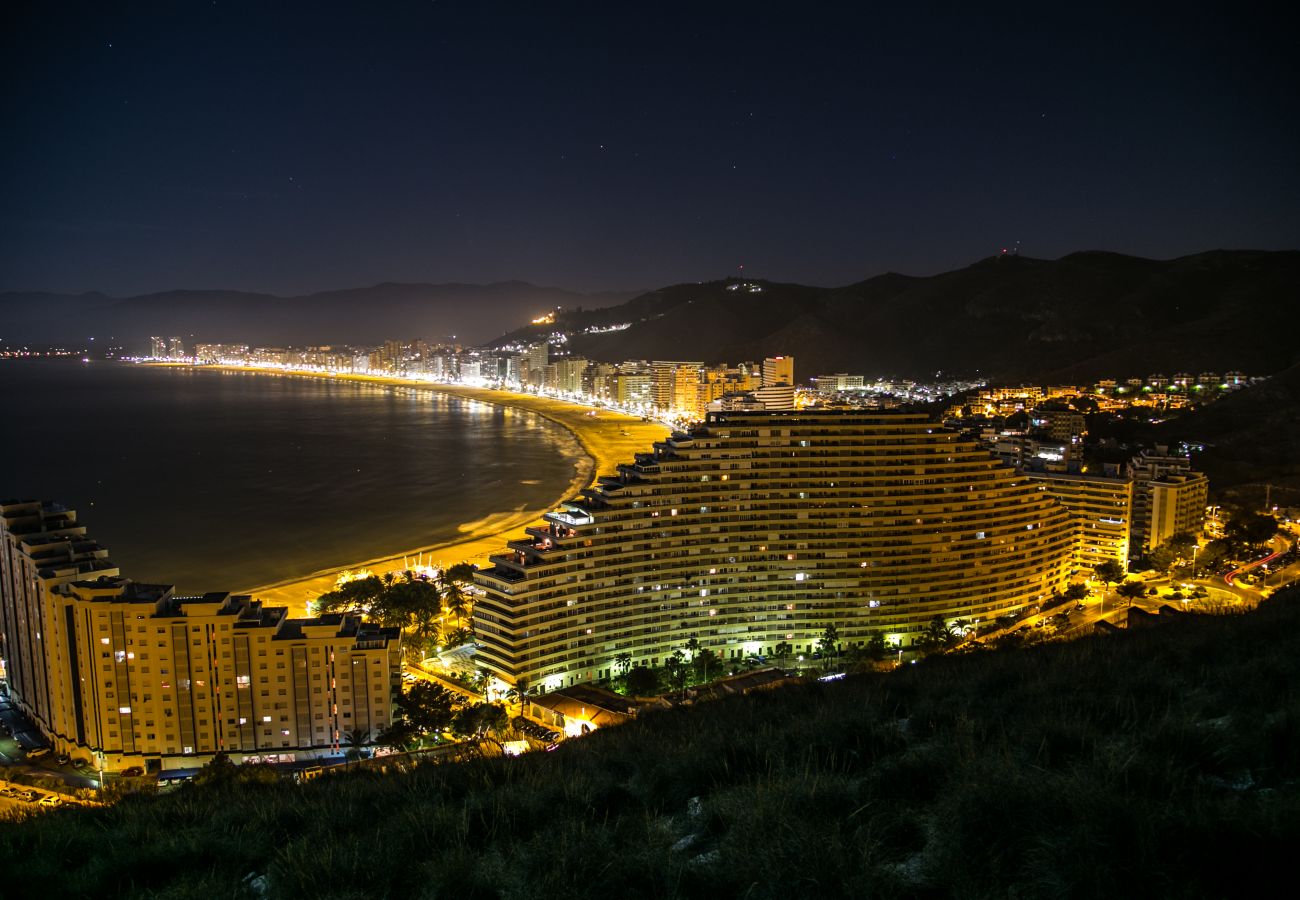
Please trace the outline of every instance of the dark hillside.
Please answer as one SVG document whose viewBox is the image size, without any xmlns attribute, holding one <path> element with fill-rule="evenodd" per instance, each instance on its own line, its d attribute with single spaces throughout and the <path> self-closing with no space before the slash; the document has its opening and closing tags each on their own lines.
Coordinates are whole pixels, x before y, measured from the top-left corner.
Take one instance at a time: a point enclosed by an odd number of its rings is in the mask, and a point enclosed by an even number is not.
<svg viewBox="0 0 1300 900">
<path fill-rule="evenodd" d="M 1195 457 L 1197 466 L 1205 471 L 1216 489 L 1226 489 L 1244 501 L 1256 504 L 1263 502 L 1266 484 L 1272 485 L 1271 500 L 1282 505 L 1300 506 L 1300 363 L 1260 383 L 1162 425 L 1160 429 L 1166 439 L 1203 442 L 1207 448 Z"/>
<path fill-rule="evenodd" d="M 1168 261 L 1157 261 L 1099 252 L 1076 253 L 1053 261 L 1011 256 L 986 259 L 964 269 L 924 278 L 887 274 L 845 287 L 826 289 L 760 282 L 762 293 L 748 293 L 737 280 L 671 287 L 614 308 L 572 319 L 563 314 L 555 326 L 512 333 L 513 339 L 537 339 L 555 329 L 569 332 L 571 351 L 604 361 L 644 358 L 696 358 L 711 362 L 754 360 L 779 351 L 794 354 L 800 378 L 831 371 L 924 377 L 934 373 L 981 374 L 1000 380 L 1144 376 L 1156 372 L 1242 371 L 1271 373 L 1300 360 L 1300 345 L 1293 338 L 1300 326 L 1300 252 L 1215 251 Z M 587 326 L 631 323 L 631 327 L 619 332 L 582 334 Z"/>
<path fill-rule="evenodd" d="M 1300 823 L 1300 596 L 1292 589 L 1245 617 L 1183 620 L 1161 628 L 1029 649 L 934 659 L 895 673 L 791 688 L 656 715 L 526 758 L 426 767 L 406 776 L 344 775 L 293 785 L 190 788 L 105 809 L 62 809 L 21 824 L 0 824 L 0 861 L 5 891 L 16 897 L 252 897 L 248 877 L 265 875 L 271 897 L 549 898 L 670 897 L 1105 897 L 1134 896 L 1208 898 L 1243 896 L 1249 884 L 1280 886 L 1292 876 L 1291 851 Z"/>
</svg>

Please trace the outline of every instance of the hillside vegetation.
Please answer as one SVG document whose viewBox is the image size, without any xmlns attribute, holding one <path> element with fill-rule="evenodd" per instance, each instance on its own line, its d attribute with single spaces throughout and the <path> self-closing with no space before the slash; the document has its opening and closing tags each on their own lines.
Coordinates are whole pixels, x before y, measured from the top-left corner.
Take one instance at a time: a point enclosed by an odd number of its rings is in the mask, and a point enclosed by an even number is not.
<svg viewBox="0 0 1300 900">
<path fill-rule="evenodd" d="M 1289 852 L 1300 827 L 1300 597 L 1293 589 L 1244 617 L 1183 620 L 1167 627 L 1023 650 L 935 658 L 895 673 L 790 688 L 661 713 L 529 757 L 425 767 L 403 777 L 360 772 L 310 782 L 191 787 L 166 796 L 131 798 L 109 809 L 60 809 L 22 823 L 0 823 L 0 866 L 5 896 L 144 897 L 194 898 L 255 896 L 336 898 L 885 897 L 1240 896 L 1250 882 L 1282 884 L 1291 876 Z"/>
</svg>

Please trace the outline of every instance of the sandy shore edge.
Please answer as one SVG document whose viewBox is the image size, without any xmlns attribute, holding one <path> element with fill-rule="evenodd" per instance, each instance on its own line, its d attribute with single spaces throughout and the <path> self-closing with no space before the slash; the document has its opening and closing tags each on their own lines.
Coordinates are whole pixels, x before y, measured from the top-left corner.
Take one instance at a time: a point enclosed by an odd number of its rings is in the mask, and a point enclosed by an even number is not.
<svg viewBox="0 0 1300 900">
<path fill-rule="evenodd" d="M 327 374 L 308 371 L 213 365 L 213 370 L 268 375 L 282 375 L 364 383 L 441 393 L 445 395 L 534 413 L 561 427 L 575 437 L 584 455 L 573 479 L 553 502 L 541 508 L 491 511 L 479 520 L 461 526 L 463 534 L 453 539 L 401 551 L 375 559 L 353 561 L 306 575 L 241 590 L 271 605 L 289 606 L 291 616 L 305 615 L 306 602 L 333 588 L 340 571 L 365 568 L 376 574 L 400 570 L 420 556 L 427 562 L 450 564 L 466 561 L 484 564 L 490 555 L 504 551 L 506 542 L 519 536 L 525 526 L 537 523 L 543 514 L 581 492 L 599 476 L 616 472 L 617 463 L 630 461 L 634 453 L 648 451 L 654 441 L 663 439 L 669 432 L 662 424 L 603 409 L 598 410 L 544 397 L 501 390 L 363 375 Z"/>
</svg>

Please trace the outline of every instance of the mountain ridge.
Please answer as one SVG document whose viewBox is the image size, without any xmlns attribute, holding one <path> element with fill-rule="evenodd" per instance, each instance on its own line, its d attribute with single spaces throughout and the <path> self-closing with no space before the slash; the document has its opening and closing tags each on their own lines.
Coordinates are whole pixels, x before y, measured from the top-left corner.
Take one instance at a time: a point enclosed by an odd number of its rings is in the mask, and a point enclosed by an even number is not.
<svg viewBox="0 0 1300 900">
<path fill-rule="evenodd" d="M 185 341 L 263 344 L 377 344 L 388 339 L 456 339 L 473 346 L 499 334 L 502 321 L 527 321 L 557 306 L 598 305 L 625 301 L 636 292 L 581 293 L 516 281 L 500 281 L 487 284 L 398 282 L 288 296 L 257 292 L 215 289 L 180 289 L 116 298 L 98 293 L 0 292 L 0 337 L 6 344 L 80 342 L 92 335 L 127 347 L 128 352 L 145 350 L 150 335 L 180 335 Z"/>
<path fill-rule="evenodd" d="M 818 288 L 752 279 L 674 285 L 641 295 L 618 308 L 563 314 L 544 329 L 529 325 L 508 333 L 493 344 L 542 339 L 552 330 L 567 331 L 569 352 L 609 363 L 626 359 L 681 358 L 730 363 L 782 352 L 795 356 L 798 379 L 839 370 L 878 376 L 928 377 L 939 371 L 1002 380 L 1054 378 L 1139 377 L 1156 372 L 1241 370 L 1266 375 L 1300 361 L 1300 348 L 1288 337 L 1300 327 L 1300 312 L 1290 301 L 1300 293 L 1300 251 L 1215 250 L 1162 261 L 1103 251 L 1079 251 L 1052 261 L 1019 256 L 988 257 L 960 269 L 925 277 L 887 273 L 837 288 Z M 1253 325 L 1262 306 L 1269 310 L 1268 326 L 1245 347 L 1239 337 Z M 621 331 L 586 331 L 615 324 L 628 326 Z"/>
</svg>

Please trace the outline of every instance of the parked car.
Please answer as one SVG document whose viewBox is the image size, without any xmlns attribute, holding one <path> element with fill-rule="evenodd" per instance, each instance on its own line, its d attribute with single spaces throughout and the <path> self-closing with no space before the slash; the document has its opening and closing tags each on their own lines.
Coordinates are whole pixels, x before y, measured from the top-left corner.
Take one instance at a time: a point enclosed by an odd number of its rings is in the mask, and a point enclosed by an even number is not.
<svg viewBox="0 0 1300 900">
<path fill-rule="evenodd" d="M 50 806 L 56 806 L 60 805 L 62 801 L 61 798 L 56 795 L 46 795 L 39 800 L 39 805 Z"/>
<path fill-rule="evenodd" d="M 57 764 L 61 766 L 69 763 L 70 757 L 66 754 L 59 754 L 56 758 Z"/>
<path fill-rule="evenodd" d="M 51 752 L 49 748 L 45 747 L 38 747 L 27 752 L 27 758 L 31 759 L 35 759 L 43 757 L 47 755 Z"/>
<path fill-rule="evenodd" d="M 133 766 L 123 770 L 120 774 L 124 777 L 136 777 L 143 776 L 144 772 L 142 768 L 137 766 Z"/>
</svg>

